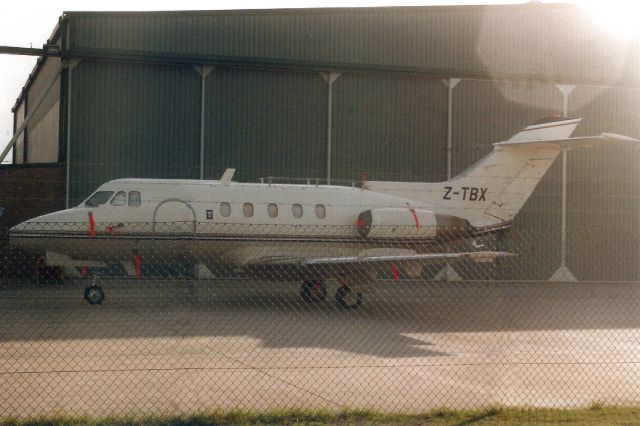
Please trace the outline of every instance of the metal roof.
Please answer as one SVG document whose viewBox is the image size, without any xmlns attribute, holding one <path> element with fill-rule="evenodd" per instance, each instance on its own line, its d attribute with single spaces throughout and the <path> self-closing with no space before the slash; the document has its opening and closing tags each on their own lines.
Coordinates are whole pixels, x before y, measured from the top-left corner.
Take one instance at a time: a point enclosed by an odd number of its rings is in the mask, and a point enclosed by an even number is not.
<svg viewBox="0 0 640 426">
<path fill-rule="evenodd" d="M 60 18 L 50 40 L 56 41 L 63 26 L 72 26 L 68 46 L 63 46 L 63 56 L 137 62 L 232 65 L 241 67 L 409 75 L 499 80 L 551 81 L 555 83 L 637 87 L 640 83 L 636 70 L 640 66 L 639 39 L 626 44 L 607 39 L 586 20 L 584 12 L 575 5 L 528 3 L 513 5 L 457 6 L 423 6 L 202 11 L 102 12 L 66 11 Z M 478 58 L 474 50 L 478 41 L 478 27 L 484 19 L 482 47 L 487 53 L 487 58 Z M 17 101 L 16 106 L 37 74 L 44 60 L 40 58 Z"/>
</svg>

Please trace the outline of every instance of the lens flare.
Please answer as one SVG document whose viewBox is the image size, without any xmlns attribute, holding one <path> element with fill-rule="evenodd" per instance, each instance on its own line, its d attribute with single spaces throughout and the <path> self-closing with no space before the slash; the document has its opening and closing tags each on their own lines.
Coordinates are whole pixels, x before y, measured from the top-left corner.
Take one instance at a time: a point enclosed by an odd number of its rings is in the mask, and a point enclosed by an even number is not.
<svg viewBox="0 0 640 426">
<path fill-rule="evenodd" d="M 640 38 L 640 2 L 633 1 L 613 0 L 606 1 L 598 0 L 575 0 L 571 2 L 584 8 L 593 19 L 594 23 L 613 35 L 618 37 L 627 38 Z"/>
</svg>

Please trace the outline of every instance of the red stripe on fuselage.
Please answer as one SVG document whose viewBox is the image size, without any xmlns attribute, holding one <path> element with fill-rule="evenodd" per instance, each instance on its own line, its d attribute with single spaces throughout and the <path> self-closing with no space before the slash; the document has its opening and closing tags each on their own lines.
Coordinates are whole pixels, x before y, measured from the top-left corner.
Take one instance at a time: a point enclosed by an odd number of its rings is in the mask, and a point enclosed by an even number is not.
<svg viewBox="0 0 640 426">
<path fill-rule="evenodd" d="M 416 227 L 416 228 L 420 228 L 421 227 L 418 216 L 417 215 L 415 209 L 412 209 L 410 210 L 413 216 Z"/>
<path fill-rule="evenodd" d="M 89 233 L 92 238 L 95 237 L 96 234 L 95 229 L 95 225 L 93 216 L 92 212 L 89 212 L 88 214 L 89 228 Z"/>
<path fill-rule="evenodd" d="M 135 271 L 136 278 L 140 278 L 141 276 L 141 255 L 137 253 L 132 257 L 134 257 Z"/>
<path fill-rule="evenodd" d="M 396 265 L 392 263 L 391 265 L 391 269 L 392 277 L 393 281 L 398 281 L 399 279 L 399 273 L 398 269 Z"/>
</svg>

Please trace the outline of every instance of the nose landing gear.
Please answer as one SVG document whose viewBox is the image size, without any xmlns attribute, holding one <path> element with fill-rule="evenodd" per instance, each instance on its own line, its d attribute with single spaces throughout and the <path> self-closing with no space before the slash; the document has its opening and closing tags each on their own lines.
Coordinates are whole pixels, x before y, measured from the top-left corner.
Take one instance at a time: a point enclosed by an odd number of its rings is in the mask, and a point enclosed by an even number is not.
<svg viewBox="0 0 640 426">
<path fill-rule="evenodd" d="M 99 286 L 95 284 L 95 277 L 92 284 L 92 285 L 85 288 L 84 295 L 84 299 L 89 303 L 93 305 L 101 304 L 104 299 L 104 294 L 103 290 Z"/>
</svg>

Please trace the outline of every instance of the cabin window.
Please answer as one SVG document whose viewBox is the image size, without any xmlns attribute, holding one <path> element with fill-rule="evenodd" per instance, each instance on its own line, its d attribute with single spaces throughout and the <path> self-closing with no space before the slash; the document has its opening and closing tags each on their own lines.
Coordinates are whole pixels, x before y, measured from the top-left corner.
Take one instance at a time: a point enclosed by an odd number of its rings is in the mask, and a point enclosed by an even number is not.
<svg viewBox="0 0 640 426">
<path fill-rule="evenodd" d="M 276 218 L 278 215 L 278 206 L 274 203 L 269 203 L 267 207 L 267 210 L 269 217 L 274 218 Z"/>
<path fill-rule="evenodd" d="M 317 218 L 322 219 L 324 219 L 326 216 L 326 210 L 325 206 L 321 204 L 317 204 L 315 209 Z"/>
<path fill-rule="evenodd" d="M 114 193 L 114 191 L 98 191 L 91 196 L 85 203 L 85 206 L 92 207 L 96 207 L 101 205 L 107 202 L 111 197 Z"/>
<path fill-rule="evenodd" d="M 113 206 L 125 206 L 126 204 L 126 192 L 122 191 L 120 191 L 116 193 L 116 194 L 112 199 L 110 203 Z"/>
<path fill-rule="evenodd" d="M 139 191 L 130 191 L 128 195 L 128 206 L 133 207 L 139 207 L 141 204 L 141 195 Z"/>
<path fill-rule="evenodd" d="M 244 203 L 243 208 L 243 213 L 245 217 L 252 217 L 254 214 L 254 207 L 252 203 Z"/>
<path fill-rule="evenodd" d="M 303 208 L 301 204 L 293 204 L 292 207 L 292 211 L 294 218 L 301 218 L 303 215 Z"/>
<path fill-rule="evenodd" d="M 231 207 L 230 203 L 226 202 L 222 202 L 220 205 L 220 212 L 221 216 L 225 217 L 229 217 L 231 214 Z"/>
</svg>

